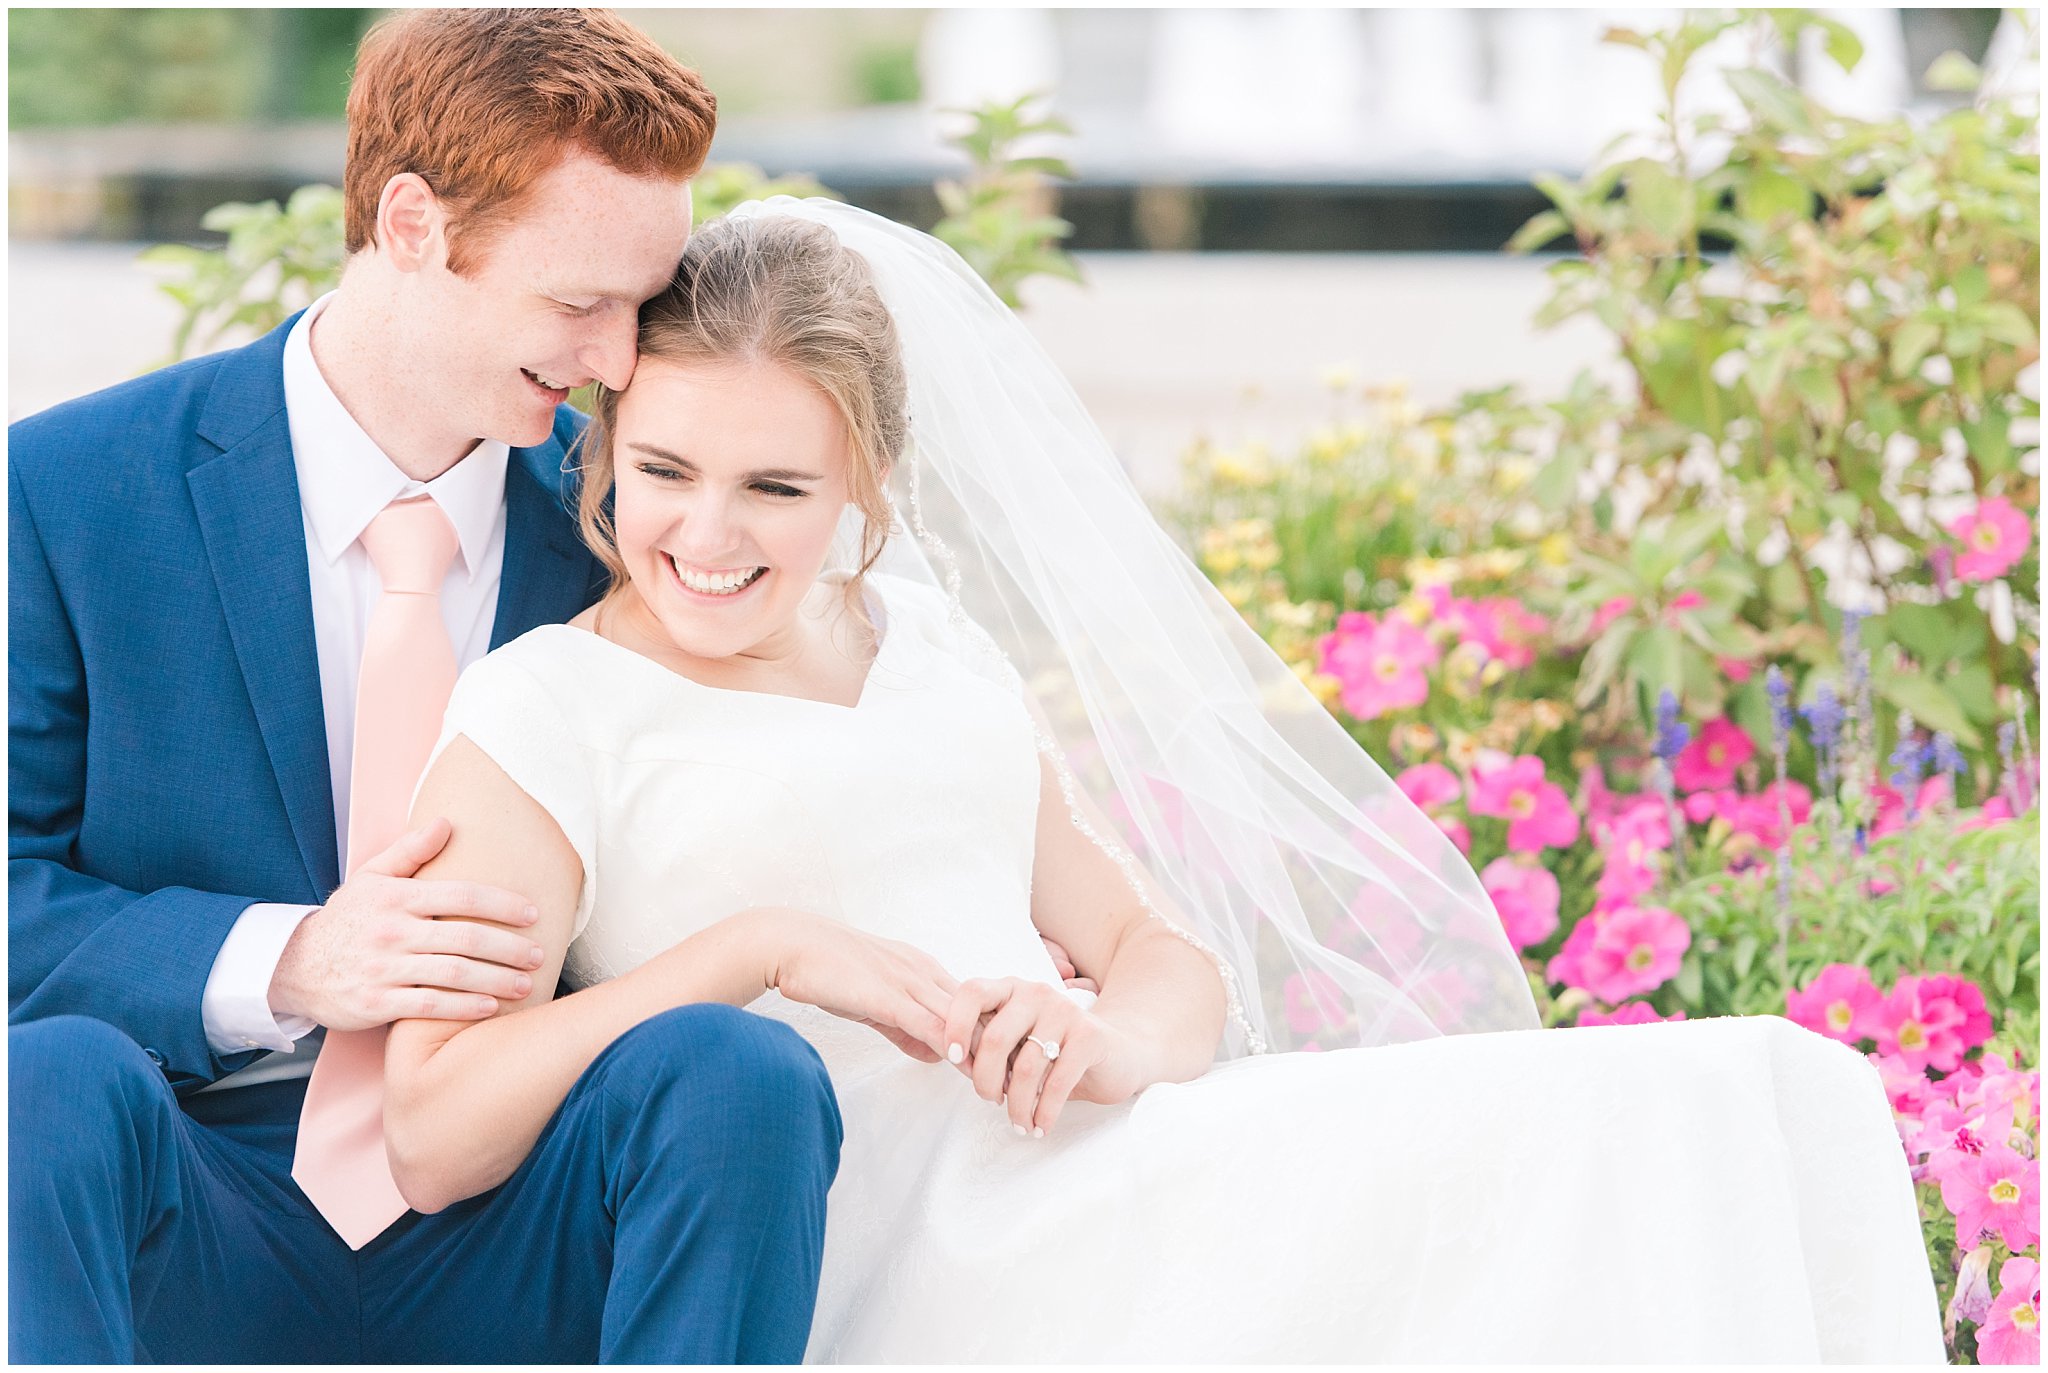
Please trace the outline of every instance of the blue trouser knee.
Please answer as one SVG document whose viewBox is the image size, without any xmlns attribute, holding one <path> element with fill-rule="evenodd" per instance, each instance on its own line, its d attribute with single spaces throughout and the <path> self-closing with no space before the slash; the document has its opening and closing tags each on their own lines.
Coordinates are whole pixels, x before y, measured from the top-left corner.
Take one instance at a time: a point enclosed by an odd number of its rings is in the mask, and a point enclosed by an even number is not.
<svg viewBox="0 0 2048 1373">
<path fill-rule="evenodd" d="M 160 1073 L 125 1035 L 99 1022 L 71 1016 L 10 1028 L 11 1350 L 18 1361 L 519 1361 L 797 1362 L 806 1345 L 821 1256 L 826 1194 L 836 1171 L 841 1125 L 818 1055 L 788 1027 L 723 1005 L 693 1005 L 657 1015 L 619 1038 L 585 1071 L 521 1168 L 505 1185 L 431 1216 L 408 1215 L 357 1254 L 347 1251 L 287 1177 L 302 1082 L 268 1084 L 177 1101 Z"/>
</svg>

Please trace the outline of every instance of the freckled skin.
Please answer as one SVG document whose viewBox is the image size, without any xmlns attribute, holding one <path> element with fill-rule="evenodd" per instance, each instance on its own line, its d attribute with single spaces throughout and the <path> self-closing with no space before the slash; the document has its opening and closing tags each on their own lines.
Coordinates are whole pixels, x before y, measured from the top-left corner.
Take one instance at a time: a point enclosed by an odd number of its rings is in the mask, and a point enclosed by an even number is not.
<svg viewBox="0 0 2048 1373">
<path fill-rule="evenodd" d="M 596 379 L 623 389 L 635 368 L 638 307 L 667 286 L 687 240 L 690 216 L 688 183 L 660 176 L 630 176 L 581 151 L 567 154 L 540 178 L 518 216 L 464 245 L 469 276 L 458 276 L 447 269 L 447 233 L 453 212 L 420 183 L 384 194 L 376 243 L 349 258 L 339 295 L 317 322 L 311 338 L 316 362 L 352 415 L 403 470 L 423 481 L 444 471 L 484 438 L 527 447 L 547 440 L 556 403 L 524 379 L 523 368 L 571 389 Z"/>
<path fill-rule="evenodd" d="M 632 584 L 608 622 L 638 647 L 703 680 L 744 686 L 838 672 L 845 662 L 826 652 L 822 621 L 802 608 L 825 564 L 842 512 L 850 501 L 850 441 L 838 409 L 817 387 L 783 365 L 767 362 L 680 364 L 648 357 L 620 401 L 614 446 L 616 535 Z M 704 573 L 766 566 L 761 582 L 727 603 L 707 603 L 678 590 L 666 558 Z M 646 448 L 683 458 L 697 469 L 692 474 Z M 796 471 L 767 482 L 752 475 L 772 468 Z"/>
</svg>

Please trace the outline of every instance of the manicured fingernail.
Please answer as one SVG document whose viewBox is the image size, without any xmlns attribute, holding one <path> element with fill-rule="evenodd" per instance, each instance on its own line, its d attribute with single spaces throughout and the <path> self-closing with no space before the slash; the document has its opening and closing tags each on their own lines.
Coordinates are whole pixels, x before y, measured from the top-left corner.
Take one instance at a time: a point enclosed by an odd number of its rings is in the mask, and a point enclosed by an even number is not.
<svg viewBox="0 0 2048 1373">
<path fill-rule="evenodd" d="M 962 1062 L 965 1056 L 963 1047 L 957 1043 L 953 1043 L 948 1046 L 947 1057 L 949 1062 L 956 1065 Z"/>
<path fill-rule="evenodd" d="M 1034 1127 L 1031 1135 L 1035 1138 L 1042 1138 L 1046 1135 L 1043 1127 Z"/>
<path fill-rule="evenodd" d="M 1026 1134 L 1025 1127 L 1020 1124 L 1013 1123 L 1013 1130 L 1020 1137 Z"/>
</svg>

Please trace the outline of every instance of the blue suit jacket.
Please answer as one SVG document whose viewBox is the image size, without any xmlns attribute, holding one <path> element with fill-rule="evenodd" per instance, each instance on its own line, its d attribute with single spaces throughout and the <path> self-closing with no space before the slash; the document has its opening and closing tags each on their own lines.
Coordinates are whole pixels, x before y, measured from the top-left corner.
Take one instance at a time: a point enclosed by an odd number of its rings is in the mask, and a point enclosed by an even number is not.
<svg viewBox="0 0 2048 1373">
<path fill-rule="evenodd" d="M 216 953 L 242 911 L 257 900 L 320 904 L 340 882 L 304 530 L 284 402 L 282 358 L 292 320 L 246 348 L 186 362 L 32 416 L 9 427 L 9 1022 L 63 1014 L 91 1015 L 127 1031 L 184 1091 L 250 1063 L 257 1052 L 216 1056 L 201 1027 L 201 996 Z M 506 478 L 507 536 L 492 646 L 573 615 L 597 598 L 604 574 L 577 537 L 564 458 L 585 420 L 564 406 L 548 443 L 512 451 Z"/>
</svg>

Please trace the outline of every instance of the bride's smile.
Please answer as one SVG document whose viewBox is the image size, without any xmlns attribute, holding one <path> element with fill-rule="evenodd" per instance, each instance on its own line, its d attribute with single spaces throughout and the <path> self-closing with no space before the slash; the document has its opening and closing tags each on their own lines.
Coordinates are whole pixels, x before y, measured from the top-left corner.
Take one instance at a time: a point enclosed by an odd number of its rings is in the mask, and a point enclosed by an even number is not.
<svg viewBox="0 0 2048 1373">
<path fill-rule="evenodd" d="M 818 388 L 783 365 L 765 361 L 684 363 L 648 357 L 618 402 L 614 531 L 632 587 L 619 606 L 619 620 L 635 634 L 695 660 L 746 658 L 764 665 L 785 665 L 803 656 L 811 637 L 802 612 L 825 563 L 849 493 L 847 430 L 835 406 Z"/>
</svg>

